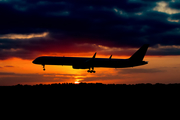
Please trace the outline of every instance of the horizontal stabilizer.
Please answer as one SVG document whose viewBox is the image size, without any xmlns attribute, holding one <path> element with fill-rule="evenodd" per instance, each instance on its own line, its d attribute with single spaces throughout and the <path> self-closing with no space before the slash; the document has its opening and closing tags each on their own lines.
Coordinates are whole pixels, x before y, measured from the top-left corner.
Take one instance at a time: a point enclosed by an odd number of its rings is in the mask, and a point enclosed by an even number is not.
<svg viewBox="0 0 180 120">
<path fill-rule="evenodd" d="M 149 44 L 144 44 L 143 46 L 130 57 L 129 60 L 138 61 L 142 61 L 146 53 L 149 46 Z"/>
</svg>

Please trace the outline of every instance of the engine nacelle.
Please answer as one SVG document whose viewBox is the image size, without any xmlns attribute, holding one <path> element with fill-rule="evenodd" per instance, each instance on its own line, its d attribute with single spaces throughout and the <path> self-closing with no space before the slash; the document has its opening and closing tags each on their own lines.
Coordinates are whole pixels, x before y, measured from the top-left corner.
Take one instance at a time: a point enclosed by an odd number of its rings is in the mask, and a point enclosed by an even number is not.
<svg viewBox="0 0 180 120">
<path fill-rule="evenodd" d="M 80 65 L 73 65 L 73 67 L 72 65 L 73 69 L 88 69 L 89 67 L 88 66 Z"/>
</svg>

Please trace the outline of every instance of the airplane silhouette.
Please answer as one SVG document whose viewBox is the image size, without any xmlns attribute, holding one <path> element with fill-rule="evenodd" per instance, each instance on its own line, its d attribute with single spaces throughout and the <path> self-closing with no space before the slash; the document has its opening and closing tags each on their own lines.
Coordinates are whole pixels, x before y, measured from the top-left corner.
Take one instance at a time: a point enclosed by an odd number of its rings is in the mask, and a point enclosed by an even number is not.
<svg viewBox="0 0 180 120">
<path fill-rule="evenodd" d="M 148 62 L 147 61 L 143 61 L 143 59 L 149 46 L 148 44 L 145 44 L 137 51 L 128 59 L 112 59 L 112 55 L 108 58 L 95 58 L 96 54 L 96 53 L 94 54 L 92 58 L 74 57 L 58 57 L 46 56 L 42 56 L 37 58 L 32 62 L 35 64 L 39 64 L 43 65 L 43 70 L 45 70 L 45 65 L 69 65 L 73 67 L 73 69 L 90 69 L 86 72 L 95 73 L 94 68 L 94 67 L 98 67 L 115 68 L 120 68 L 131 67 L 143 65 L 148 64 Z"/>
</svg>

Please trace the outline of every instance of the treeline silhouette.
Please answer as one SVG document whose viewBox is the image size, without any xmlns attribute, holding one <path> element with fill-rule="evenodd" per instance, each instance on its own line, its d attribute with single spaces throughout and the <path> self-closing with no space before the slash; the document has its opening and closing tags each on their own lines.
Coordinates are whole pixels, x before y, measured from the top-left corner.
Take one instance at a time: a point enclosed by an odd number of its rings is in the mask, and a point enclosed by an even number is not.
<svg viewBox="0 0 180 120">
<path fill-rule="evenodd" d="M 175 93 L 180 92 L 180 83 L 170 84 L 164 84 L 160 83 L 152 84 L 149 83 L 145 84 L 144 83 L 138 84 L 111 84 L 93 83 L 81 83 L 77 84 L 71 83 L 57 83 L 53 84 L 45 84 L 27 85 L 22 85 L 20 84 L 12 86 L 0 86 L 0 90 L 3 91 L 9 91 L 13 92 L 17 90 L 17 91 L 21 92 L 20 93 L 25 91 L 32 92 L 42 92 L 40 93 L 51 92 L 49 91 L 60 94 L 67 93 L 80 93 L 84 92 L 91 93 L 95 93 L 100 92 L 105 94 L 109 93 L 114 94 L 119 94 L 134 93 L 136 94 L 145 92 L 148 93 L 155 93 L 157 94 L 159 92 L 166 93 L 166 94 L 171 92 Z"/>
<path fill-rule="evenodd" d="M 168 84 L 158 83 L 154 84 L 148 83 L 130 84 L 111 84 L 95 83 L 81 83 L 77 84 L 73 83 L 55 83 L 51 84 L 43 84 L 29 85 L 25 84 L 25 85 L 20 84 L 9 86 L 0 86 L 0 88 L 7 88 L 5 87 L 12 88 L 27 88 L 25 87 L 29 88 L 27 87 L 35 88 L 42 87 L 40 88 L 45 87 L 104 87 L 109 88 L 113 87 L 114 88 L 129 87 L 127 88 L 132 87 L 137 88 L 141 87 L 150 88 L 157 88 L 155 87 L 161 88 L 159 87 L 166 88 L 171 88 L 169 87 L 175 88 L 173 87 L 177 88 L 177 87 L 179 88 L 180 87 L 180 83 Z"/>
<path fill-rule="evenodd" d="M 180 88 L 180 84 L 163 84 L 159 83 L 153 84 L 148 83 L 146 84 L 128 84 L 130 85 L 124 84 L 113 84 L 91 83 L 81 83 L 77 84 L 71 83 L 57 83 L 55 84 L 48 84 L 26 85 L 22 85 L 20 84 L 12 86 L 0 86 L 1 95 L 0 93 L 0 95 L 2 99 L 7 99 L 11 102 L 15 100 L 17 101 L 17 100 L 21 102 L 37 103 L 41 104 L 41 102 L 46 101 L 46 103 L 55 104 L 55 107 L 57 103 L 61 105 L 62 104 L 67 103 L 71 106 L 73 102 L 83 105 L 92 105 L 89 103 L 103 104 L 105 108 L 106 106 L 104 102 L 105 102 L 112 105 L 113 104 L 119 104 L 120 108 L 122 104 L 127 103 L 132 105 L 133 104 L 142 104 L 140 105 L 149 104 L 155 104 L 153 103 L 159 104 L 163 101 L 167 103 L 169 103 L 169 100 L 173 100 L 170 103 L 173 103 L 174 100 L 178 100 L 179 98 Z"/>
<path fill-rule="evenodd" d="M 25 87 L 30 88 L 35 88 L 42 87 L 40 88 L 45 87 L 43 88 L 49 87 L 53 87 L 51 88 L 56 87 L 103 87 L 110 88 L 112 87 L 114 88 L 129 87 L 127 88 L 132 87 L 136 88 L 141 87 L 156 88 L 156 87 L 160 88 L 158 87 L 166 88 L 173 87 L 171 88 L 177 87 L 179 88 L 180 87 L 180 83 L 168 84 L 158 83 L 154 84 L 148 83 L 130 84 L 111 84 L 95 83 L 81 83 L 77 84 L 73 83 L 54 83 L 52 84 L 43 84 L 29 85 L 25 84 L 25 85 L 20 84 L 9 86 L 0 86 L 0 88 L 27 88 Z"/>
</svg>

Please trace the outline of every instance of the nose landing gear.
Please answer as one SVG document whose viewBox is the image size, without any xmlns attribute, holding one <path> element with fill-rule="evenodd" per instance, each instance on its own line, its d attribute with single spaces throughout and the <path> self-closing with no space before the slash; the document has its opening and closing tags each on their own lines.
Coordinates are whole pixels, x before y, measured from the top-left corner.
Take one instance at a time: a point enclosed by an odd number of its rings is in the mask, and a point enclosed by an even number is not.
<svg viewBox="0 0 180 120">
<path fill-rule="evenodd" d="M 45 72 L 45 64 L 43 64 L 43 69 Z"/>
</svg>

